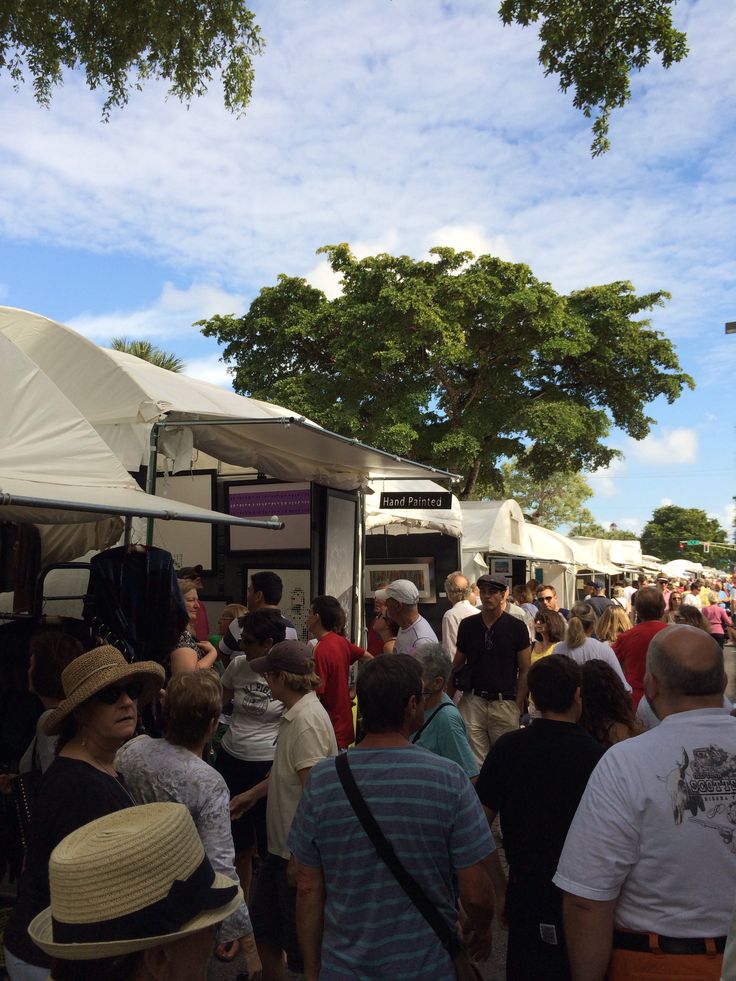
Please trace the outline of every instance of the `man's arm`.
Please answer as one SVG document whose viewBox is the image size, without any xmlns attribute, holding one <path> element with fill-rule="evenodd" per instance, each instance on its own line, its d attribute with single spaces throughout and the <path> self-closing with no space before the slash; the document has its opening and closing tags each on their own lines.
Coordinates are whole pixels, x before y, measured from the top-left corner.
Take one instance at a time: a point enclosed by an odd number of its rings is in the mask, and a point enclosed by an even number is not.
<svg viewBox="0 0 736 981">
<path fill-rule="evenodd" d="M 304 973 L 305 981 L 318 981 L 321 967 L 321 950 L 324 918 L 325 886 L 322 868 L 308 867 L 297 861 L 296 868 L 296 884 L 297 888 L 296 907 L 296 919 L 298 938 L 304 961 Z"/>
<path fill-rule="evenodd" d="M 456 673 L 463 667 L 466 662 L 466 655 L 458 648 L 455 652 L 453 659 L 451 673 L 446 688 L 448 696 L 452 698 L 456 691 L 455 678 Z"/>
<path fill-rule="evenodd" d="M 524 704 L 527 698 L 528 690 L 527 677 L 531 660 L 531 647 L 529 646 L 517 652 L 517 658 L 518 672 L 516 698 L 516 703 L 519 708 L 520 712 L 524 712 Z"/>
<path fill-rule="evenodd" d="M 471 956 L 484 960 L 490 955 L 492 944 L 491 927 L 494 909 L 491 863 L 492 853 L 474 865 L 456 870 L 462 914 L 462 935 Z"/>
<path fill-rule="evenodd" d="M 498 848 L 489 856 L 489 861 L 488 868 L 494 890 L 496 902 L 496 906 L 502 910 L 502 915 L 505 923 L 505 901 L 507 885 L 507 879 L 502 867 Z M 492 825 L 497 813 L 495 810 L 482 804 L 483 809 L 487 817 L 489 827 L 493 836 Z"/>
<path fill-rule="evenodd" d="M 613 916 L 617 900 L 599 901 L 586 899 L 564 891 L 563 896 L 563 921 L 568 952 L 572 981 L 604 981 L 612 950 Z"/>
</svg>

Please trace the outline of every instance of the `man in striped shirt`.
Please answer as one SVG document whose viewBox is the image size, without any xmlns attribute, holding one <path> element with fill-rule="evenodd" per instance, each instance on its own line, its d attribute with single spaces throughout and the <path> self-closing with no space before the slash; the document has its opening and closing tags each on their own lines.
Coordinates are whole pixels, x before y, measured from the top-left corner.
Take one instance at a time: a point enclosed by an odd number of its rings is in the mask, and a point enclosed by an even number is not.
<svg viewBox="0 0 736 981">
<path fill-rule="evenodd" d="M 490 953 L 493 904 L 494 845 L 484 815 L 468 778 L 458 765 L 410 744 L 409 735 L 423 724 L 421 667 L 413 656 L 402 654 L 374 659 L 365 665 L 358 680 L 358 697 L 367 734 L 357 748 L 347 751 L 351 770 L 369 809 L 404 866 L 454 930 L 457 920 L 453 875 L 466 918 L 463 928 L 470 952 L 484 959 Z M 307 782 L 289 835 L 288 844 L 297 861 L 297 922 L 307 981 L 417 981 L 444 981 L 454 975 L 450 958 L 433 931 L 375 851 L 345 795 L 332 759 L 316 763 Z"/>
</svg>

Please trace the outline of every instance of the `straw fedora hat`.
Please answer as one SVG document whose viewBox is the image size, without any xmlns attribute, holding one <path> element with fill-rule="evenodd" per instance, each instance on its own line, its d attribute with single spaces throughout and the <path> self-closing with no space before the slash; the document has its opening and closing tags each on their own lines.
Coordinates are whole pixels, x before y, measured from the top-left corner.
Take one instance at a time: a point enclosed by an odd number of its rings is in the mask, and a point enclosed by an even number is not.
<svg viewBox="0 0 736 981">
<path fill-rule="evenodd" d="M 113 646 L 105 645 L 91 650 L 74 659 L 63 671 L 61 677 L 65 698 L 44 722 L 43 727 L 49 736 L 59 732 L 65 718 L 84 702 L 106 687 L 137 678 L 144 686 L 138 703 L 143 704 L 152 699 L 161 688 L 165 675 L 164 668 L 155 661 L 127 662 L 119 650 Z"/>
<path fill-rule="evenodd" d="M 128 808 L 106 815 L 70 833 L 52 852 L 49 864 L 51 905 L 34 918 L 28 929 L 35 944 L 52 957 L 68 960 L 87 960 L 112 957 L 167 944 L 219 922 L 238 908 L 244 897 L 237 883 L 213 870 L 187 807 L 176 803 L 154 803 Z"/>
</svg>

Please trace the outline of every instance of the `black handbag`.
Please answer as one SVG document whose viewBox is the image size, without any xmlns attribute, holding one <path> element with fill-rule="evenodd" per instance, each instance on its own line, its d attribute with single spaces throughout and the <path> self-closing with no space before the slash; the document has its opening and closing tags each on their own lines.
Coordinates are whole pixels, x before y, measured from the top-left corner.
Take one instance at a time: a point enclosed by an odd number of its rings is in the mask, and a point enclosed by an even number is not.
<svg viewBox="0 0 736 981">
<path fill-rule="evenodd" d="M 403 890 L 433 930 L 452 959 L 458 981 L 482 981 L 482 975 L 470 958 L 456 933 L 426 895 L 419 884 L 404 867 L 391 844 L 381 830 L 364 799 L 351 771 L 347 752 L 336 757 L 336 771 L 346 795 L 361 825 L 374 846 L 378 855 L 390 870 Z"/>
<path fill-rule="evenodd" d="M 41 769 L 37 746 L 37 737 L 33 738 L 32 769 L 17 775 L 12 782 L 12 790 L 18 821 L 19 833 L 24 855 L 28 853 L 28 842 L 39 789 L 43 775 Z"/>
</svg>

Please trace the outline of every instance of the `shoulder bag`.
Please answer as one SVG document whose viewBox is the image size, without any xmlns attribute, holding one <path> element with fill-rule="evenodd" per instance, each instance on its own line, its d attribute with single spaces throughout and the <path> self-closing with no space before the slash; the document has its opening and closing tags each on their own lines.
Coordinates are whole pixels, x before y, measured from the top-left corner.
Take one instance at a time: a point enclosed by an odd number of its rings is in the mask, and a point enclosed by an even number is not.
<svg viewBox="0 0 736 981">
<path fill-rule="evenodd" d="M 435 906 L 427 897 L 421 887 L 402 864 L 393 847 L 381 830 L 364 799 L 351 771 L 347 752 L 336 757 L 336 770 L 344 791 L 361 825 L 374 846 L 378 855 L 392 873 L 403 890 L 433 930 L 452 959 L 458 981 L 482 981 L 482 975 L 471 959 L 456 933 Z"/>
</svg>

